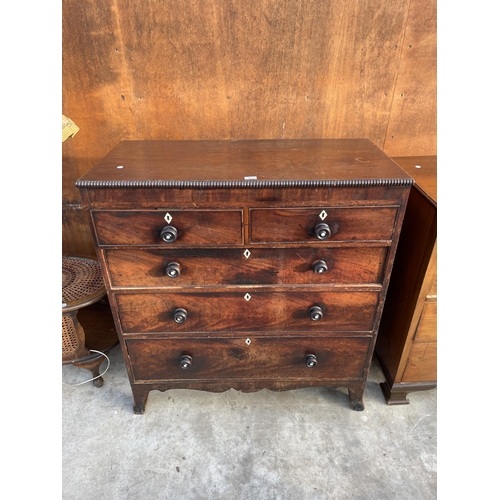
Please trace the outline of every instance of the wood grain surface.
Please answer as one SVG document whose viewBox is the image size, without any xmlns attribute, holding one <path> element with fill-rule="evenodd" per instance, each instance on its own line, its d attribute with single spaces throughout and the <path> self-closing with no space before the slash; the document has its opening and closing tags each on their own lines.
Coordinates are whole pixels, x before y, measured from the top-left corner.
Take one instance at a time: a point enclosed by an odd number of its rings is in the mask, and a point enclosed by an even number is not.
<svg viewBox="0 0 500 500">
<path fill-rule="evenodd" d="M 250 209 L 251 242 L 294 242 L 292 241 L 326 244 L 333 241 L 352 241 L 391 240 L 399 207 L 367 207 L 365 208 L 328 208 L 324 211 L 329 215 L 323 220 L 319 217 L 322 209 Z M 314 234 L 314 228 L 321 223 L 327 224 L 331 231 L 331 236 L 324 240 L 318 240 Z"/>
<path fill-rule="evenodd" d="M 273 335 L 277 332 L 295 332 L 372 331 L 379 295 L 376 291 L 333 292 L 323 291 L 266 292 L 250 290 L 248 301 L 245 297 L 249 293 L 244 290 L 237 292 L 184 293 L 180 291 L 175 293 L 141 293 L 115 294 L 124 334 L 153 332 L 192 335 L 197 332 L 225 332 L 226 335 L 234 332 L 255 331 L 269 332 Z M 323 318 L 319 321 L 312 321 L 308 313 L 310 306 L 320 306 L 323 311 Z M 174 312 L 178 307 L 187 310 L 187 320 L 182 324 L 177 324 L 173 318 Z"/>
<path fill-rule="evenodd" d="M 183 380 L 188 379 L 199 379 L 206 381 L 211 379 L 234 378 L 288 380 L 315 379 L 320 386 L 326 377 L 339 379 L 362 378 L 369 338 L 301 338 L 279 339 L 252 336 L 250 345 L 246 343 L 246 337 L 227 339 L 185 339 L 167 340 L 163 339 L 151 340 L 130 339 L 125 343 L 133 365 L 134 379 L 139 380 L 150 380 L 159 381 L 171 379 Z M 179 363 L 182 355 L 191 355 L 192 363 L 190 369 L 181 369 Z M 303 358 L 308 354 L 315 354 L 317 361 L 316 367 L 308 369 Z"/>
<path fill-rule="evenodd" d="M 164 250 L 152 249 L 110 249 L 105 251 L 105 258 L 109 270 L 112 287 L 175 287 L 220 285 L 277 284 L 301 284 L 332 285 L 362 283 L 382 283 L 388 247 L 323 248 L 252 248 L 247 259 L 243 249 L 168 249 Z M 180 275 L 175 278 L 167 277 L 166 268 L 170 262 L 177 262 L 181 268 Z M 313 265 L 320 260 L 324 261 L 328 269 L 327 273 L 319 274 L 314 272 Z"/>
<path fill-rule="evenodd" d="M 437 180 L 437 155 L 432 155 L 430 156 L 422 156 L 394 157 L 393 159 L 404 171 L 414 179 L 415 183 L 415 188 L 419 189 L 421 193 L 428 197 L 428 198 L 433 204 L 437 206 L 438 183 Z"/>
<path fill-rule="evenodd" d="M 184 211 L 112 211 L 93 211 L 92 216 L 99 244 L 104 245 L 142 245 L 161 244 L 167 247 L 190 245 L 210 245 L 243 244 L 242 225 L 242 211 L 192 211 L 188 210 Z M 162 229 L 168 226 L 175 227 L 178 232 L 177 240 L 167 243 L 160 238 Z M 168 212 L 172 218 L 169 223 L 165 218 Z"/>
<path fill-rule="evenodd" d="M 86 219 L 81 215 L 81 200 L 73 183 L 122 140 L 220 139 L 366 137 L 392 155 L 435 154 L 435 45 L 435 0 L 362 0 L 313 2 L 309 0 L 266 0 L 259 2 L 205 0 L 134 2 L 130 0 L 105 0 L 98 2 L 68 0 L 62 3 L 62 110 L 81 130 L 62 144 L 63 249 L 65 253 L 87 253 L 91 245 Z"/>
</svg>

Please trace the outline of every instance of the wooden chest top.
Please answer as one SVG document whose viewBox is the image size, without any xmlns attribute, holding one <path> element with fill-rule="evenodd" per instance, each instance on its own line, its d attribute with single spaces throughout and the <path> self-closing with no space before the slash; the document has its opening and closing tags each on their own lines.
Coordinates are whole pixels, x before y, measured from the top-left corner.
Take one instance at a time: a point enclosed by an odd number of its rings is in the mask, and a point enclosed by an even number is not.
<svg viewBox="0 0 500 500">
<path fill-rule="evenodd" d="M 189 141 L 124 141 L 119 144 L 77 182 L 77 187 L 186 187 L 197 188 L 228 187 L 289 187 L 395 185 L 410 185 L 413 179 L 406 174 L 386 155 L 367 139 L 309 139 L 305 140 Z"/>
</svg>

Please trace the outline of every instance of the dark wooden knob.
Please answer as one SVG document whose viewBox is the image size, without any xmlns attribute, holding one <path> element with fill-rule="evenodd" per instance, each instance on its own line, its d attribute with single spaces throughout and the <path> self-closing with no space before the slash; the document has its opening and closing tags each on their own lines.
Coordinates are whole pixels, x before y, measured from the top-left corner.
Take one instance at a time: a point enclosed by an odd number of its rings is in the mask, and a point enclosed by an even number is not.
<svg viewBox="0 0 500 500">
<path fill-rule="evenodd" d="M 314 273 L 323 274 L 327 272 L 328 271 L 328 267 L 325 261 L 321 260 L 317 261 L 313 264 L 313 269 Z"/>
<path fill-rule="evenodd" d="M 164 227 L 161 231 L 160 236 L 163 241 L 168 243 L 176 241 L 177 237 L 178 237 L 178 233 L 177 229 L 173 226 L 168 225 Z"/>
<path fill-rule="evenodd" d="M 166 275 L 171 278 L 177 278 L 181 273 L 181 268 L 178 262 L 170 262 L 166 267 Z"/>
<path fill-rule="evenodd" d="M 180 360 L 180 365 L 181 369 L 189 369 L 191 366 L 192 361 L 192 357 L 188 355 L 183 355 Z"/>
<path fill-rule="evenodd" d="M 308 368 L 312 368 L 316 367 L 317 363 L 317 359 L 315 355 L 313 354 L 307 354 L 305 358 L 305 363 Z"/>
<path fill-rule="evenodd" d="M 315 236 L 320 240 L 324 240 L 330 237 L 331 235 L 331 230 L 328 224 L 324 223 L 320 223 L 315 226 L 314 231 Z"/>
<path fill-rule="evenodd" d="M 312 321 L 317 321 L 321 320 L 323 316 L 323 312 L 320 306 L 312 306 L 309 310 L 308 312 L 310 317 Z"/>
<path fill-rule="evenodd" d="M 182 308 L 178 308 L 174 311 L 173 318 L 176 323 L 180 324 L 184 323 L 187 319 L 187 311 Z"/>
</svg>

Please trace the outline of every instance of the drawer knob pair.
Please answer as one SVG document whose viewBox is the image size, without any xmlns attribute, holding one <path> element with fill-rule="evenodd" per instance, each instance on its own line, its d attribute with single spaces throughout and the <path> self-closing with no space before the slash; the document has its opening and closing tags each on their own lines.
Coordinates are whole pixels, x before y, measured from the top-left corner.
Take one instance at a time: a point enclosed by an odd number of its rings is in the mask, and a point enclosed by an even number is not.
<svg viewBox="0 0 500 500">
<path fill-rule="evenodd" d="M 180 361 L 180 368 L 183 369 L 188 369 L 191 367 L 192 361 L 192 357 L 188 355 L 182 355 Z M 317 366 L 317 359 L 315 355 L 313 354 L 308 354 L 305 358 L 305 363 L 308 368 L 313 368 Z"/>
<path fill-rule="evenodd" d="M 178 230 L 174 226 L 168 225 L 163 228 L 160 233 L 160 236 L 163 241 L 167 243 L 171 243 L 176 241 L 178 237 Z M 320 223 L 315 226 L 314 231 L 314 235 L 320 240 L 324 240 L 328 238 L 333 234 L 328 224 L 324 223 Z"/>
<path fill-rule="evenodd" d="M 177 308 L 174 312 L 173 317 L 174 321 L 178 324 L 182 324 L 186 322 L 187 318 L 187 311 L 182 308 Z M 308 311 L 309 316 L 312 321 L 318 321 L 322 319 L 323 315 L 323 311 L 320 306 L 312 306 Z"/>
<path fill-rule="evenodd" d="M 174 226 L 168 225 L 163 228 L 160 233 L 160 236 L 163 241 L 167 243 L 175 242 L 177 240 L 178 236 L 178 231 Z"/>
<path fill-rule="evenodd" d="M 167 264 L 165 269 L 166 275 L 171 278 L 177 278 L 181 273 L 181 267 L 179 263 L 175 262 L 171 262 Z M 314 273 L 321 274 L 328 272 L 328 267 L 325 261 L 321 260 L 313 263 L 313 269 Z"/>
</svg>

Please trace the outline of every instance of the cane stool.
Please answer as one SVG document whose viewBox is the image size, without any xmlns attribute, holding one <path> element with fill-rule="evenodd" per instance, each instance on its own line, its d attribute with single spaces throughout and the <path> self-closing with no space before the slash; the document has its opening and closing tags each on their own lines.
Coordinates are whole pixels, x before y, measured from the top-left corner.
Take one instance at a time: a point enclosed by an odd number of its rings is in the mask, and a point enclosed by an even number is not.
<svg viewBox="0 0 500 500">
<path fill-rule="evenodd" d="M 71 364 L 77 367 L 89 370 L 92 374 L 94 386 L 100 387 L 104 384 L 99 372 L 99 367 L 105 358 L 100 352 L 96 352 L 91 349 L 96 340 L 86 337 L 86 331 L 77 317 L 79 310 L 103 300 L 106 295 L 101 269 L 99 264 L 96 260 L 85 257 L 63 256 L 62 261 L 62 365 Z M 99 343 L 101 352 L 105 352 L 118 343 L 115 331 L 110 337 L 103 327 L 103 335 L 109 338 L 103 342 L 102 338 Z"/>
</svg>

